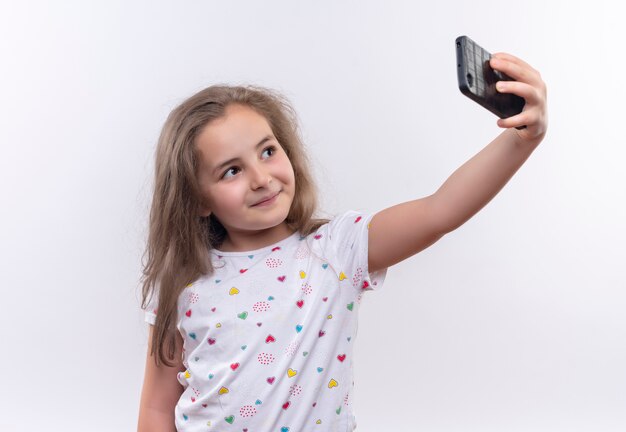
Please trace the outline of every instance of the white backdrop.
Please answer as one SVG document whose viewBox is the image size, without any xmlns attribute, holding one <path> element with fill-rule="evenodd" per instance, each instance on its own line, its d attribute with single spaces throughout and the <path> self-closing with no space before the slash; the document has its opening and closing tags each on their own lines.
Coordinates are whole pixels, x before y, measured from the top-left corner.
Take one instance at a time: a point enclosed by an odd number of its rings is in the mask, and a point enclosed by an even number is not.
<svg viewBox="0 0 626 432">
<path fill-rule="evenodd" d="M 326 214 L 351 209 L 373 211 L 433 193 L 450 173 L 500 133 L 494 116 L 460 94 L 456 84 L 454 39 L 464 33 L 492 52 L 505 51 L 523 58 L 540 71 L 548 86 L 550 122 L 547 138 L 502 192 L 478 216 L 427 250 L 391 268 L 384 289 L 364 296 L 355 356 L 355 410 L 359 431 L 626 431 L 626 280 L 624 269 L 626 236 L 625 109 L 623 7 L 609 1 L 511 2 L 476 0 L 472 2 L 346 1 L 2 1 L 0 8 L 1 249 L 0 364 L 0 431 L 135 431 L 145 357 L 147 328 L 139 308 L 139 281 L 153 174 L 153 153 L 158 133 L 171 108 L 210 83 L 257 84 L 279 89 L 291 99 L 301 118 L 303 133 L 313 160 Z"/>
</svg>

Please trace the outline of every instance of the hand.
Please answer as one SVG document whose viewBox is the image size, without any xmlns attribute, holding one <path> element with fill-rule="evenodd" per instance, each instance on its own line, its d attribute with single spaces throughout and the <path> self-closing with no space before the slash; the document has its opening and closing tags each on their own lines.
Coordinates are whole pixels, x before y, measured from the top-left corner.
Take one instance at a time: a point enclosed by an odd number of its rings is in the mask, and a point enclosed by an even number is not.
<svg viewBox="0 0 626 432">
<path fill-rule="evenodd" d="M 547 130 L 547 90 L 539 72 L 522 60 L 512 55 L 505 53 L 497 53 L 492 55 L 490 62 L 492 68 L 509 76 L 516 81 L 498 81 L 495 88 L 502 93 L 512 93 L 525 99 L 525 106 L 520 114 L 504 119 L 499 119 L 497 123 L 499 127 L 506 128 L 520 127 L 525 125 L 526 128 L 514 130 L 522 142 L 538 142 L 542 140 Z"/>
</svg>

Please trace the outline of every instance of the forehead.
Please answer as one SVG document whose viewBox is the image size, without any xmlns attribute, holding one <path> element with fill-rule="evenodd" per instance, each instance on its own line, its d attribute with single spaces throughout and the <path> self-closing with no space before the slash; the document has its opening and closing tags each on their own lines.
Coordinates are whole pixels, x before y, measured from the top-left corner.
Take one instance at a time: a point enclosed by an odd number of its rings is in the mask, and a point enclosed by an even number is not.
<svg viewBox="0 0 626 432">
<path fill-rule="evenodd" d="M 241 152 L 253 150 L 258 141 L 268 135 L 273 135 L 271 128 L 265 118 L 249 107 L 238 105 L 231 105 L 226 108 L 224 116 L 212 121 L 203 128 L 195 141 L 196 148 L 205 164 L 209 168 L 226 159 L 238 156 Z"/>
</svg>

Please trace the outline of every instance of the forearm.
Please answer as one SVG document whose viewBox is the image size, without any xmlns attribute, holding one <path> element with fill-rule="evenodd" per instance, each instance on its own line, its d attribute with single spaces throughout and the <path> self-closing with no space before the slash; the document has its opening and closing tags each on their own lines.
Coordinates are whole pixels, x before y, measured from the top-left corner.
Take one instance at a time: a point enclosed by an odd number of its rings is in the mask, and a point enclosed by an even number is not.
<svg viewBox="0 0 626 432">
<path fill-rule="evenodd" d="M 140 412 L 137 432 L 175 432 L 176 430 L 174 419 L 174 412 L 166 413 L 159 410 L 148 408 L 142 408 Z"/>
<path fill-rule="evenodd" d="M 504 186 L 527 159 L 538 145 L 541 139 L 531 143 L 520 141 L 515 129 L 507 129 L 497 137 L 482 150 L 459 168 L 450 176 L 431 198 L 438 218 L 441 223 L 441 230 L 445 233 L 452 231 L 464 223 L 486 205 Z"/>
<path fill-rule="evenodd" d="M 186 369 L 181 360 L 183 341 L 179 333 L 176 333 L 175 354 L 172 358 L 175 364 L 171 367 L 163 364 L 157 365 L 150 349 L 154 342 L 154 326 L 150 326 L 144 379 L 139 407 L 138 432 L 175 432 L 175 407 L 183 391 L 182 387 L 177 379 L 178 373 Z"/>
</svg>

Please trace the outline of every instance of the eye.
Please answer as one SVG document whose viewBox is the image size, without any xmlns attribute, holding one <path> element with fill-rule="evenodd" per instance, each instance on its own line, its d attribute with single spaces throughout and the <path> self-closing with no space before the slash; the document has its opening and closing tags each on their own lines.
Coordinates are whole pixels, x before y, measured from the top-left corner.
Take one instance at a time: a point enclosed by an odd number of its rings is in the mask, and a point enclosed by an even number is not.
<svg viewBox="0 0 626 432">
<path fill-rule="evenodd" d="M 270 146 L 266 148 L 265 148 L 262 154 L 264 154 L 269 151 L 271 154 L 269 156 L 273 155 L 276 151 L 276 148 L 274 146 Z"/>
<path fill-rule="evenodd" d="M 239 168 L 237 167 L 230 167 L 229 169 L 225 171 L 225 172 L 222 176 L 223 179 L 231 177 L 228 174 L 234 171 L 235 171 L 233 175 L 235 175 L 237 171 L 238 173 Z"/>
</svg>

